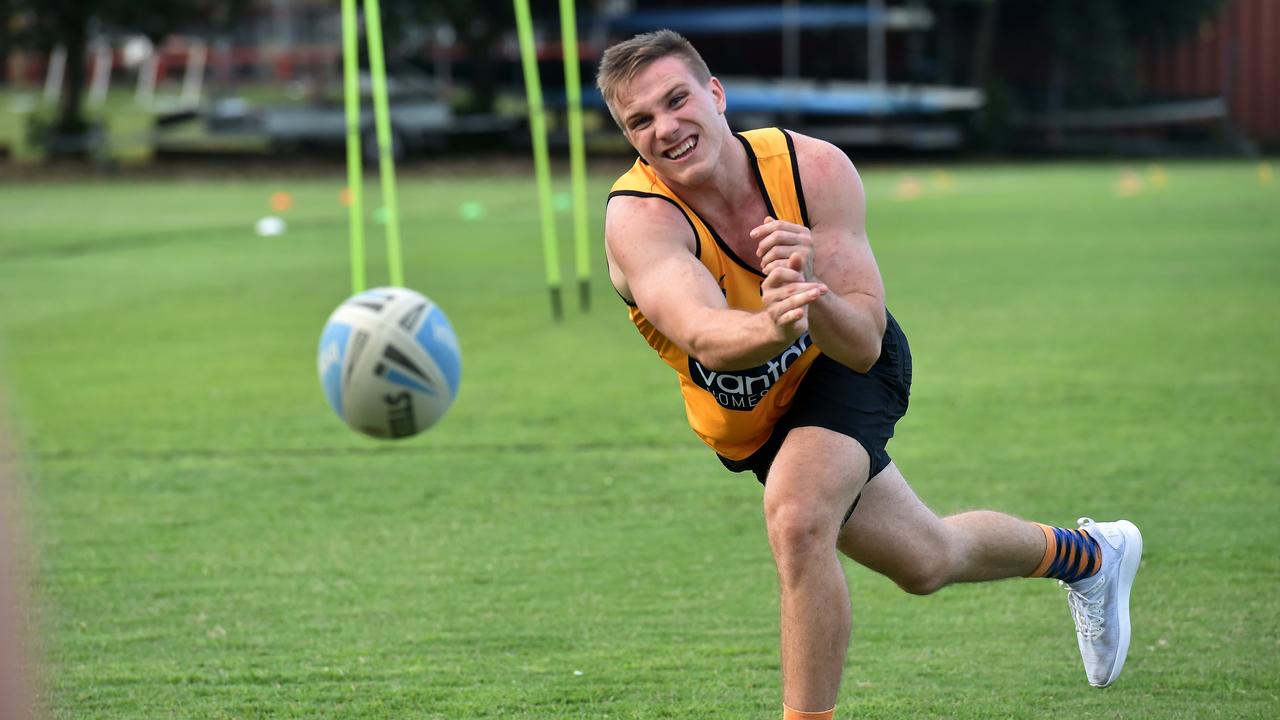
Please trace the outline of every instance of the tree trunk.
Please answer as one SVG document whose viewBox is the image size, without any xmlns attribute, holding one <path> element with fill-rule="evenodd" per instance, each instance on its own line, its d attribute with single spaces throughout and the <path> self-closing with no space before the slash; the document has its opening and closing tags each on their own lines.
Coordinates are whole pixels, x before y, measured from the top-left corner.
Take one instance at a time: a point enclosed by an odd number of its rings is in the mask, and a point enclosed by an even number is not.
<svg viewBox="0 0 1280 720">
<path fill-rule="evenodd" d="M 465 49 L 472 101 L 470 111 L 477 113 L 491 113 L 494 108 L 496 92 L 495 54 L 499 31 L 494 22 L 450 3 L 444 8 L 450 22 L 458 32 Z"/>
<path fill-rule="evenodd" d="M 982 6 L 976 38 L 974 43 L 971 67 L 970 86 L 979 88 L 987 89 L 991 74 L 992 57 L 995 46 L 995 38 L 999 15 L 999 0 L 984 0 Z"/>
<path fill-rule="evenodd" d="M 491 113 L 494 109 L 496 90 L 495 67 L 495 53 L 498 36 L 489 22 L 481 22 L 482 27 L 476 29 L 475 33 L 469 35 L 467 44 L 474 95 L 473 111 L 480 113 Z"/>
<path fill-rule="evenodd" d="M 86 50 L 89 18 L 87 13 L 71 11 L 61 15 L 58 21 L 58 42 L 66 49 L 66 64 L 54 127 L 56 134 L 76 136 L 83 135 L 88 127 L 82 112 L 82 98 L 85 82 Z"/>
</svg>

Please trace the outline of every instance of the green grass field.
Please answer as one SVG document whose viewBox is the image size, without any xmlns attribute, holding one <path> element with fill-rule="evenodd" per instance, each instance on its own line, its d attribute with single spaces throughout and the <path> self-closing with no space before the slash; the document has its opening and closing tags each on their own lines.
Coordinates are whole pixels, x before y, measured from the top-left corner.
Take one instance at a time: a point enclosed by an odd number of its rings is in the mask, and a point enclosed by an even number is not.
<svg viewBox="0 0 1280 720">
<path fill-rule="evenodd" d="M 462 396 L 443 423 L 420 438 L 389 444 L 355 436 L 329 412 L 315 375 L 316 339 L 327 315 L 349 292 L 345 211 L 336 201 L 342 179 L 41 183 L 0 188 L 0 352 L 25 483 L 46 702 L 51 718 L 778 718 L 776 586 L 754 477 L 728 474 L 686 428 L 673 377 L 630 326 L 595 257 L 594 312 L 550 323 L 530 178 L 461 175 L 403 179 L 400 189 L 408 281 L 449 311 L 465 354 Z M 1144 530 L 1147 550 L 1133 597 L 1134 639 L 1124 677 L 1106 692 L 1086 686 L 1063 593 L 1048 580 L 952 587 L 931 598 L 908 597 L 884 578 L 848 564 L 856 624 L 840 704 L 843 718 L 1267 718 L 1280 711 L 1280 411 L 1280 182 L 1262 186 L 1251 163 L 1165 164 L 1168 185 L 1118 198 L 1119 165 L 951 167 L 951 188 L 927 169 L 866 168 L 872 238 L 894 310 L 916 355 L 912 408 L 889 449 L 923 498 L 940 513 L 988 506 L 1051 523 L 1130 517 Z M 295 194 L 287 235 L 258 239 L 251 228 L 277 189 Z M 592 177 L 593 227 L 598 228 L 610 176 Z M 896 197 L 905 175 L 918 177 L 924 194 L 910 202 Z M 483 202 L 484 218 L 463 220 L 460 205 Z"/>
</svg>

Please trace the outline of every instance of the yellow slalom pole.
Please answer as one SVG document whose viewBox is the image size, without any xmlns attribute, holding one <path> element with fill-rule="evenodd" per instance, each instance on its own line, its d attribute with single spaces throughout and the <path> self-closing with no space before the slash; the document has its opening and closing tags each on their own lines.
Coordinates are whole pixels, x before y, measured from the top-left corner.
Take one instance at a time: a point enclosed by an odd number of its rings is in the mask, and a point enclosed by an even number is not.
<svg viewBox="0 0 1280 720">
<path fill-rule="evenodd" d="M 575 4 L 574 0 L 560 0 L 561 24 L 570 149 L 576 270 L 578 280 L 580 309 L 586 313 L 590 308 L 590 251 L 587 214 L 584 134 Z"/>
<path fill-rule="evenodd" d="M 388 269 L 391 286 L 404 287 L 395 179 L 395 174 L 386 77 L 378 0 L 365 0 L 366 28 L 369 49 L 376 134 L 379 156 L 379 169 L 386 227 Z"/>
<path fill-rule="evenodd" d="M 562 319 L 561 280 L 559 255 L 554 218 L 552 212 L 551 184 L 543 102 L 532 28 L 532 23 L 528 0 L 513 0 L 515 9 L 529 113 L 529 122 L 534 154 L 536 182 L 538 193 L 546 276 L 551 298 L 553 318 L 558 321 Z"/>
<path fill-rule="evenodd" d="M 362 164 L 360 140 L 360 97 L 358 77 L 358 25 L 355 0 L 342 0 L 344 90 L 349 211 L 349 225 L 350 259 L 353 295 L 363 291 L 366 283 L 364 257 L 362 186 Z"/>
</svg>

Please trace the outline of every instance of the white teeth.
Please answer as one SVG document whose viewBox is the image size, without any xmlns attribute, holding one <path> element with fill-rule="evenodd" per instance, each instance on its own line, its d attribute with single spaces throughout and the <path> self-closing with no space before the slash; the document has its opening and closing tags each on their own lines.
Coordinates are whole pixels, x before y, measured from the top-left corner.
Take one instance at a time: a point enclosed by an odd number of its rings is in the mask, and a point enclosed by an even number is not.
<svg viewBox="0 0 1280 720">
<path fill-rule="evenodd" d="M 686 142 L 674 149 L 667 151 L 666 156 L 670 159 L 677 159 L 685 154 L 693 148 L 696 144 L 694 138 L 690 138 Z"/>
</svg>

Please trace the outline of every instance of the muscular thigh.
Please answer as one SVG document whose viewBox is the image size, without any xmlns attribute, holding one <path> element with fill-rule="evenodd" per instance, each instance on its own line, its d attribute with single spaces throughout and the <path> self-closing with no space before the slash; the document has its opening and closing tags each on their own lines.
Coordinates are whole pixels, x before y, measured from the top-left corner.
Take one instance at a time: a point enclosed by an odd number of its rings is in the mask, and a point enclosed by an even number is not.
<svg viewBox="0 0 1280 720">
<path fill-rule="evenodd" d="M 895 465 L 891 463 L 864 488 L 856 510 L 842 529 L 838 539 L 838 548 L 846 555 L 868 568 L 891 577 L 898 577 L 945 551 L 947 546 L 947 527 L 915 494 Z"/>
<path fill-rule="evenodd" d="M 836 528 L 864 483 L 870 459 L 862 445 L 851 437 L 819 427 L 797 427 L 787 433 L 768 472 L 768 481 L 765 487 L 765 507 L 770 508 L 798 504 L 832 519 L 832 530 Z"/>
</svg>

